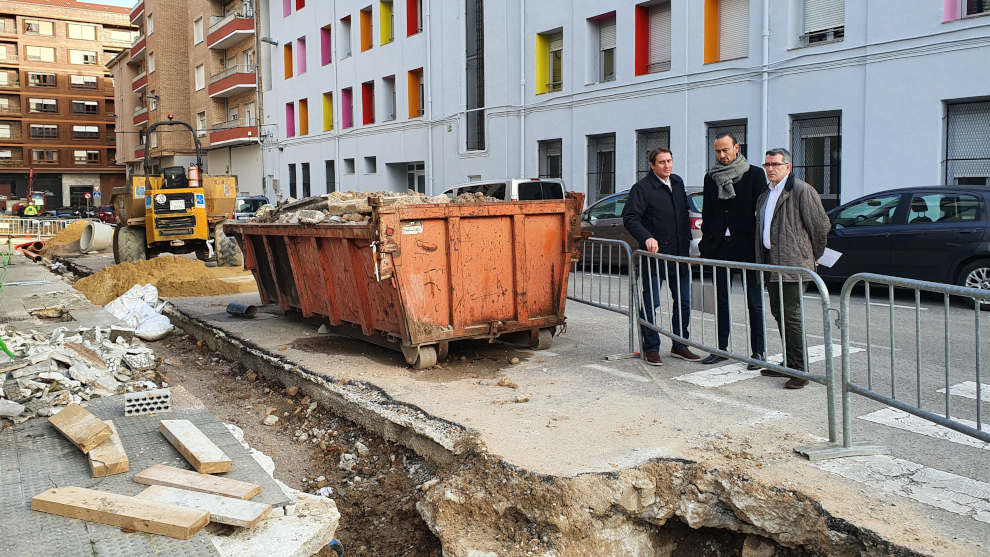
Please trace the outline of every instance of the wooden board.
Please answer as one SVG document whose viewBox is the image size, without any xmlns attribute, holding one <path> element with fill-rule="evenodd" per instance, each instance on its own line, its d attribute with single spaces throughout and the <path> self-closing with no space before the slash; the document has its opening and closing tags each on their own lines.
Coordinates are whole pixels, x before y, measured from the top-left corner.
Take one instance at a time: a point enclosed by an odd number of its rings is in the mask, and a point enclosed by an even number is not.
<svg viewBox="0 0 990 557">
<path fill-rule="evenodd" d="M 68 405 L 62 410 L 48 419 L 50 423 L 85 454 L 87 454 L 111 436 L 113 431 L 109 426 L 79 405 L 74 403 Z"/>
<path fill-rule="evenodd" d="M 70 486 L 50 489 L 32 498 L 32 510 L 114 526 L 125 529 L 152 533 L 187 540 L 209 522 L 209 512 L 169 505 L 108 492 Z"/>
<path fill-rule="evenodd" d="M 103 477 L 129 472 L 129 460 L 125 452 L 119 435 L 112 421 L 106 420 L 105 422 L 112 430 L 111 437 L 90 451 L 88 454 L 92 477 Z"/>
<path fill-rule="evenodd" d="M 248 500 L 261 493 L 262 489 L 260 485 L 227 478 L 219 477 L 159 464 L 151 467 L 137 474 L 132 478 L 135 482 L 146 485 L 162 485 L 200 492 Z"/>
<path fill-rule="evenodd" d="M 230 472 L 233 468 L 233 464 L 230 458 L 205 435 L 188 420 L 161 420 L 159 430 L 198 472 L 206 474 Z"/>
<path fill-rule="evenodd" d="M 135 497 L 165 504 L 208 511 L 212 522 L 247 528 L 253 528 L 272 511 L 271 505 L 247 501 L 240 499 L 158 485 L 154 485 L 149 487 Z"/>
</svg>

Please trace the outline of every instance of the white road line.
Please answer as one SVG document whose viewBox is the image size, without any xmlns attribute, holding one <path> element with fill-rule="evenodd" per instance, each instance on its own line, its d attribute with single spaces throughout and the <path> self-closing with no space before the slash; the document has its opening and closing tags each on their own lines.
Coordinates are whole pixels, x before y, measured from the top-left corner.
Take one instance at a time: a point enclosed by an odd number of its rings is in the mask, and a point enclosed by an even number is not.
<svg viewBox="0 0 990 557">
<path fill-rule="evenodd" d="M 820 469 L 866 485 L 885 494 L 904 497 L 985 523 L 990 523 L 990 484 L 936 469 L 930 468 L 906 460 L 880 455 L 819 461 L 813 464 Z"/>
<path fill-rule="evenodd" d="M 754 425 L 763 421 L 769 421 L 789 417 L 789 414 L 780 411 L 767 408 L 732 399 L 727 397 L 705 392 L 686 392 L 685 395 L 694 398 L 706 400 L 727 406 L 732 406 L 746 410 L 761 415 L 754 421 L 748 425 Z"/>
<path fill-rule="evenodd" d="M 633 380 L 639 382 L 647 383 L 651 382 L 651 379 L 637 375 L 625 372 L 605 366 L 597 364 L 589 364 L 584 366 L 584 367 L 613 375 L 617 377 Z"/>
<path fill-rule="evenodd" d="M 859 417 L 860 419 L 895 428 L 955 443 L 974 447 L 985 450 L 990 450 L 990 444 L 956 431 L 949 429 L 937 424 L 892 407 L 888 407 Z M 976 422 L 957 418 L 952 418 L 962 424 L 975 428 Z"/>
<path fill-rule="evenodd" d="M 760 370 L 747 370 L 747 363 L 734 363 L 715 368 L 707 369 L 679 376 L 674 379 L 705 387 L 718 387 L 760 376 Z M 825 345 L 814 345 L 808 347 L 807 359 L 810 365 L 825 360 Z M 841 357 L 841 346 L 837 344 L 832 344 L 832 358 Z M 782 358 L 781 354 L 770 355 L 769 361 L 778 361 Z M 862 352 L 862 349 L 851 347 L 849 353 Z"/>
<path fill-rule="evenodd" d="M 959 396 L 975 400 L 977 399 L 976 382 L 971 381 L 967 381 L 951 386 L 949 390 L 952 396 Z M 980 394 L 983 402 L 990 402 L 990 384 L 981 383 L 981 390 Z M 947 391 L 943 388 L 936 391 L 943 394 Z"/>
</svg>

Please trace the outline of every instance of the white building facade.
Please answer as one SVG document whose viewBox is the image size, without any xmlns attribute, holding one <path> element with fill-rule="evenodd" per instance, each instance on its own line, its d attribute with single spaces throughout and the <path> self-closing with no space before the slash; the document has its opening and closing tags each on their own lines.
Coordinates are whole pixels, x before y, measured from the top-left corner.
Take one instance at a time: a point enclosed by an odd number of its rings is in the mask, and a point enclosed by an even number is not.
<svg viewBox="0 0 990 557">
<path fill-rule="evenodd" d="M 699 189 L 710 164 L 713 135 L 731 130 L 756 165 L 766 148 L 783 146 L 794 152 L 796 173 L 817 187 L 829 207 L 886 188 L 947 183 L 990 184 L 990 16 L 990 1 L 980 0 L 706 0 L 634 1 L 432 0 L 261 0 L 260 5 L 264 102 L 263 151 L 266 191 L 285 199 L 339 190 L 420 190 L 432 194 L 463 181 L 504 177 L 562 177 L 569 190 L 587 193 L 589 203 L 611 192 L 625 190 L 647 171 L 646 151 L 660 145 L 673 150 L 675 169 L 691 190 Z"/>
</svg>

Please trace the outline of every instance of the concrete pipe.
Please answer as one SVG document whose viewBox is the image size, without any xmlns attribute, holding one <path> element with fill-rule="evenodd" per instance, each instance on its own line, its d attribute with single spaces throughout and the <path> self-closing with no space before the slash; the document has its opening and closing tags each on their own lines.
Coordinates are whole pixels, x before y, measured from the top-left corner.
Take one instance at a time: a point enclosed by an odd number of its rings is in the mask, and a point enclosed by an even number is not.
<svg viewBox="0 0 990 557">
<path fill-rule="evenodd" d="M 114 231 L 113 227 L 102 222 L 90 221 L 82 233 L 79 241 L 80 253 L 85 253 L 93 251 L 101 251 L 111 247 Z"/>
</svg>

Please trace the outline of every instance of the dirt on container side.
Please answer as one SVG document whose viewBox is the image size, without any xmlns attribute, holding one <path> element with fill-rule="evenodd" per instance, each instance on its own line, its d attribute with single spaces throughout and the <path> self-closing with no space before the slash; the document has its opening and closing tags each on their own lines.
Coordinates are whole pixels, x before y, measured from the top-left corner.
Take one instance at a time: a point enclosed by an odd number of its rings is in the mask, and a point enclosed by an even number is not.
<svg viewBox="0 0 990 557">
<path fill-rule="evenodd" d="M 118 297 L 137 284 L 151 284 L 157 287 L 161 297 L 211 296 L 252 292 L 257 290 L 252 274 L 237 267 L 208 267 L 201 261 L 185 257 L 173 256 L 162 256 L 153 259 L 130 263 L 122 263 L 105 268 L 94 274 L 77 281 L 73 286 L 85 295 L 93 304 L 104 305 Z"/>
</svg>

